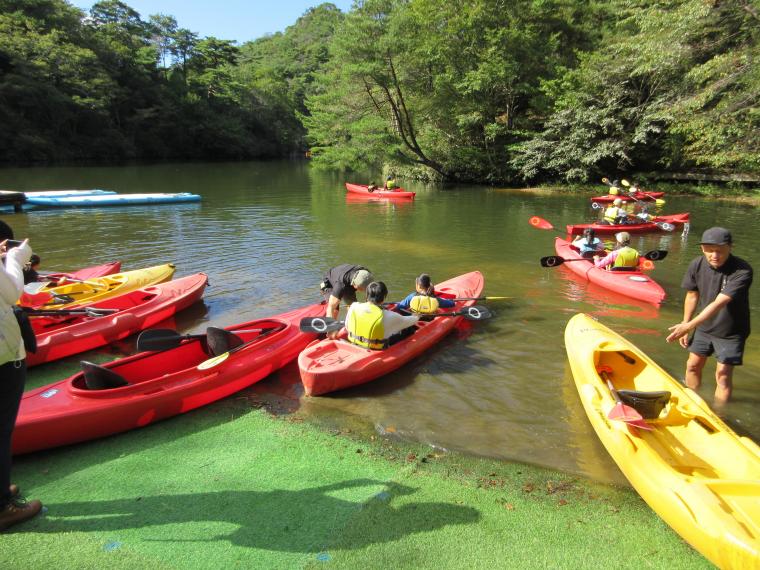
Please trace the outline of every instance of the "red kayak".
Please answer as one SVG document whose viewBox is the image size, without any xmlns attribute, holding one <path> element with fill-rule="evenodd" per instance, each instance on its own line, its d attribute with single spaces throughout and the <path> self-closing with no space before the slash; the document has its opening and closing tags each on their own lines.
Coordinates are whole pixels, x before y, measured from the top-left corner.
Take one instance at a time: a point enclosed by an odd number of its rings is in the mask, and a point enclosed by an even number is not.
<svg viewBox="0 0 760 570">
<path fill-rule="evenodd" d="M 663 302 L 666 296 L 664 289 L 657 283 L 640 270 L 614 271 L 595 267 L 593 261 L 584 259 L 577 250 L 568 241 L 556 237 L 555 244 L 555 249 L 558 255 L 566 260 L 564 265 L 576 274 L 589 281 L 614 292 L 630 297 L 655 304 L 659 304 Z"/>
<path fill-rule="evenodd" d="M 368 196 L 387 198 L 397 198 L 414 199 L 416 192 L 406 191 L 402 188 L 398 188 L 394 190 L 385 190 L 380 188 L 370 193 L 367 185 L 361 185 L 349 183 L 344 183 L 348 192 Z"/>
<path fill-rule="evenodd" d="M 178 347 L 158 352 L 144 352 L 99 366 L 83 364 L 87 371 L 78 373 L 64 380 L 24 393 L 12 439 L 13 453 L 20 454 L 94 439 L 144 426 L 200 407 L 235 393 L 264 378 L 294 359 L 316 335 L 299 331 L 299 322 L 303 317 L 324 316 L 325 304 L 317 304 L 265 319 L 255 320 L 227 328 L 244 344 L 213 355 L 205 340 L 192 337 L 181 341 Z"/>
<path fill-rule="evenodd" d="M 36 352 L 27 354 L 27 365 L 32 366 L 49 362 L 117 341 L 154 325 L 197 302 L 203 295 L 208 280 L 206 274 L 201 273 L 140 289 L 112 298 L 86 305 L 89 315 L 85 312 L 85 306 L 68 307 L 60 316 L 29 316 L 37 339 L 38 348 Z M 92 316 L 98 312 L 115 311 L 104 316 Z M 79 310 L 80 314 L 67 314 Z"/>
<path fill-rule="evenodd" d="M 582 235 L 585 228 L 593 228 L 596 234 L 613 234 L 621 231 L 625 231 L 631 233 L 643 233 L 657 231 L 670 231 L 689 222 L 690 217 L 689 213 L 681 213 L 669 215 L 654 216 L 652 221 L 647 222 L 623 224 L 605 224 L 597 222 L 590 224 L 574 224 L 565 226 L 569 235 Z M 674 226 L 670 229 L 666 224 Z"/>
<path fill-rule="evenodd" d="M 618 195 L 608 194 L 608 195 L 593 197 L 591 198 L 592 202 L 598 202 L 602 203 L 609 202 L 613 202 L 616 198 L 620 198 L 623 202 L 642 201 L 647 201 L 652 202 L 662 197 L 665 193 L 663 192 L 638 191 L 633 193 L 622 193 Z"/>
<path fill-rule="evenodd" d="M 121 268 L 121 261 L 116 261 L 108 263 L 85 268 L 70 273 L 64 272 L 40 273 L 40 280 L 57 280 L 64 278 L 75 281 L 80 280 L 86 280 L 114 274 L 119 272 Z"/>
<path fill-rule="evenodd" d="M 395 370 L 413 358 L 430 349 L 455 327 L 462 317 L 438 317 L 426 322 L 420 321 L 414 334 L 384 350 L 369 350 L 340 339 L 328 339 L 317 341 L 308 346 L 299 356 L 298 361 L 300 372 L 306 395 L 316 396 L 366 383 Z M 484 279 L 480 272 L 474 271 L 441 283 L 435 286 L 436 295 L 447 298 L 478 297 L 484 288 Z M 474 300 L 456 302 L 456 307 L 441 312 L 453 312 L 474 304 Z"/>
</svg>

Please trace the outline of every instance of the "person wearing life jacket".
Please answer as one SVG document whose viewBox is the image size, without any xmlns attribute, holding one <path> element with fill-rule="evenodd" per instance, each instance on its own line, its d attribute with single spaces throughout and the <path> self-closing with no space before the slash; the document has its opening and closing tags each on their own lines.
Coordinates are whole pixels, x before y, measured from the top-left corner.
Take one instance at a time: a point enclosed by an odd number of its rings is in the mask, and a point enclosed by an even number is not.
<svg viewBox="0 0 760 570">
<path fill-rule="evenodd" d="M 616 198 L 611 205 L 604 211 L 603 222 L 607 224 L 614 225 L 619 224 L 626 220 L 628 216 L 627 212 L 622 207 L 622 199 Z"/>
<path fill-rule="evenodd" d="M 635 270 L 638 266 L 640 254 L 635 248 L 630 247 L 630 234 L 627 232 L 620 232 L 615 235 L 617 244 L 615 249 L 603 258 L 599 256 L 594 257 L 596 267 L 604 268 L 610 266 L 614 270 Z"/>
<path fill-rule="evenodd" d="M 387 287 L 382 281 L 369 283 L 366 290 L 367 301 L 363 303 L 354 303 L 350 305 L 345 321 L 345 328 L 349 342 L 371 350 L 382 350 L 414 332 L 414 327 L 419 319 L 418 315 L 405 316 L 395 312 L 383 309 L 382 305 L 388 293 Z"/>
<path fill-rule="evenodd" d="M 394 191 L 397 189 L 397 185 L 395 179 L 391 174 L 387 178 L 385 185 L 385 189 L 389 191 Z"/>
<path fill-rule="evenodd" d="M 411 293 L 396 305 L 395 309 L 403 313 L 432 314 L 436 312 L 440 308 L 451 308 L 455 306 L 455 302 L 435 295 L 434 286 L 429 274 L 423 273 L 416 278 L 415 287 L 415 291 Z"/>
<path fill-rule="evenodd" d="M 589 257 L 595 254 L 601 254 L 604 250 L 604 246 L 601 240 L 595 236 L 594 228 L 588 227 L 583 230 L 583 235 L 574 240 L 571 245 L 577 248 L 580 254 L 584 257 Z"/>
</svg>

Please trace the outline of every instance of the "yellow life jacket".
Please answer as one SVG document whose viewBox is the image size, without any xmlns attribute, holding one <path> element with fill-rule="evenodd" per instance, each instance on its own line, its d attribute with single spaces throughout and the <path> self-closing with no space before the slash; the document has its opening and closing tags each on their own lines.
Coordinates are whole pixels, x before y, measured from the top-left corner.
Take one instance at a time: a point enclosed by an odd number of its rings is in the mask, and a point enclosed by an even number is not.
<svg viewBox="0 0 760 570">
<path fill-rule="evenodd" d="M 351 312 L 345 326 L 348 333 L 348 340 L 352 343 L 362 347 L 377 350 L 381 350 L 387 347 L 387 343 L 384 339 L 383 309 L 369 302 L 363 303 L 355 303 L 352 307 Z"/>
<path fill-rule="evenodd" d="M 392 180 L 387 180 L 385 185 L 387 190 L 393 190 L 395 187 L 396 189 L 396 183 L 395 179 L 390 179 Z"/>
<path fill-rule="evenodd" d="M 409 305 L 412 312 L 422 314 L 432 314 L 437 312 L 439 307 L 439 302 L 437 298 L 433 296 L 421 295 L 416 295 L 411 300 Z"/>
<path fill-rule="evenodd" d="M 604 213 L 604 220 L 608 221 L 610 224 L 614 224 L 618 217 L 621 213 L 620 211 L 621 209 L 614 205 L 607 208 Z"/>
<path fill-rule="evenodd" d="M 639 254 L 637 250 L 628 246 L 626 246 L 620 249 L 614 263 L 614 267 L 637 267 L 639 260 Z"/>
</svg>

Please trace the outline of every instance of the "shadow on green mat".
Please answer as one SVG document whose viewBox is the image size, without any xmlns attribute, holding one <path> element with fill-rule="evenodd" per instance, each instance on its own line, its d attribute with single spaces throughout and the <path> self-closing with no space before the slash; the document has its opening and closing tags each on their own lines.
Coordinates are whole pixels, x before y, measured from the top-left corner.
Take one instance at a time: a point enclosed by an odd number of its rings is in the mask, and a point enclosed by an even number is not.
<svg viewBox="0 0 760 570">
<path fill-rule="evenodd" d="M 287 552 L 312 552 L 315 544 L 329 543 L 336 531 L 351 524 L 351 519 L 357 517 L 364 521 L 362 531 L 356 534 L 349 547 L 359 549 L 371 544 L 394 541 L 411 534 L 435 530 L 448 525 L 473 524 L 480 520 L 481 514 L 474 508 L 446 503 L 406 503 L 397 508 L 391 504 L 394 498 L 415 493 L 417 489 L 399 484 L 366 479 L 357 479 L 298 491 L 276 490 L 267 492 L 245 491 L 226 491 L 192 494 L 164 495 L 114 500 L 49 504 L 47 516 L 26 527 L 28 531 L 42 533 L 114 531 L 155 526 L 210 522 L 236 524 L 238 529 L 223 535 L 183 539 L 194 542 L 226 540 L 237 546 Z M 365 502 L 348 501 L 329 495 L 350 488 L 383 485 L 386 490 L 376 494 Z M 182 541 L 183 537 L 175 535 L 170 542 Z M 316 521 L 320 524 L 306 525 L 304 521 Z"/>
</svg>

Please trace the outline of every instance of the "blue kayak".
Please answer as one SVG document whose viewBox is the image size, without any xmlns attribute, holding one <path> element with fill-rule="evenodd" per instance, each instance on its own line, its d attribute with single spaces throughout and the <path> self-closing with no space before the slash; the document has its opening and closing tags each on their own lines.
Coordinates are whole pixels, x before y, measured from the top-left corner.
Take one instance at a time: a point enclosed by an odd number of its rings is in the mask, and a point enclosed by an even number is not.
<svg viewBox="0 0 760 570">
<path fill-rule="evenodd" d="M 139 194 L 115 194 L 103 194 L 57 197 L 27 197 L 26 204 L 35 206 L 54 207 L 83 207 L 112 206 L 143 205 L 169 203 L 177 203 L 198 202 L 202 199 L 200 195 L 188 193 L 161 193 Z"/>
<path fill-rule="evenodd" d="M 103 195 L 111 195 L 117 193 L 114 191 L 98 189 L 91 189 L 89 190 L 56 190 L 36 191 L 24 192 L 27 199 L 34 198 L 58 198 L 76 196 Z"/>
</svg>

